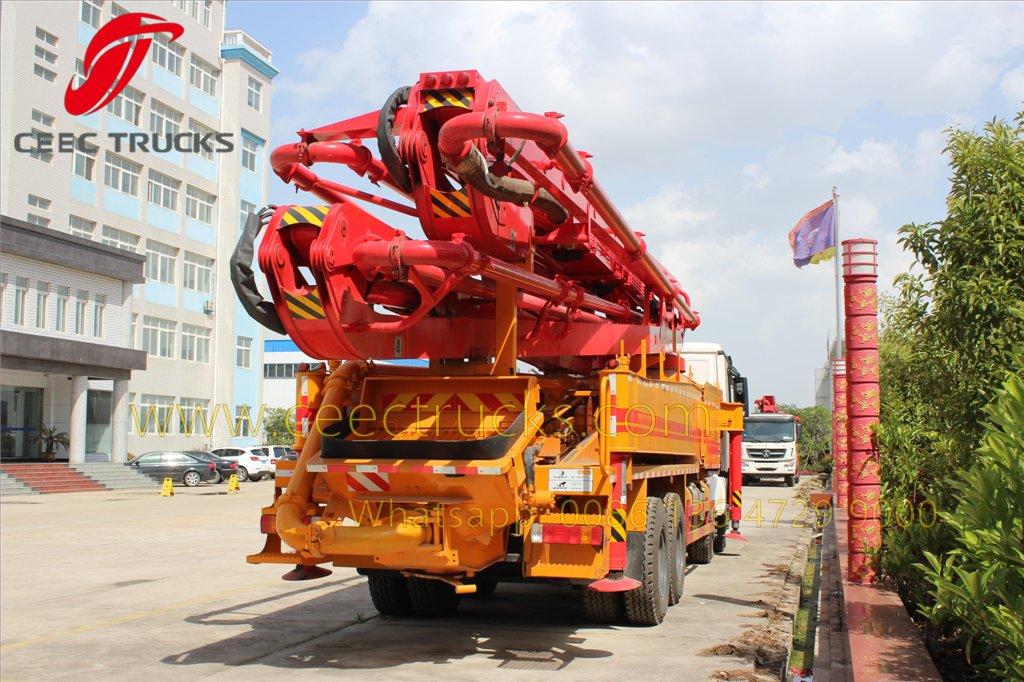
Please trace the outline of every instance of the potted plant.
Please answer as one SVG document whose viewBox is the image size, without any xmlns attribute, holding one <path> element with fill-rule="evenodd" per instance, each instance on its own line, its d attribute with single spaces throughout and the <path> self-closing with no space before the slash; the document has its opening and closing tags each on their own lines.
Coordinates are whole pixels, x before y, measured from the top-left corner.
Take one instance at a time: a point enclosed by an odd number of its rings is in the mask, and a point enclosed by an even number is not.
<svg viewBox="0 0 1024 682">
<path fill-rule="evenodd" d="M 40 423 L 37 434 L 32 438 L 32 442 L 41 444 L 42 448 L 42 456 L 43 460 L 49 462 L 53 461 L 58 447 L 62 446 L 68 448 L 70 444 L 68 433 L 59 431 L 56 426 L 48 426 L 43 423 Z"/>
</svg>

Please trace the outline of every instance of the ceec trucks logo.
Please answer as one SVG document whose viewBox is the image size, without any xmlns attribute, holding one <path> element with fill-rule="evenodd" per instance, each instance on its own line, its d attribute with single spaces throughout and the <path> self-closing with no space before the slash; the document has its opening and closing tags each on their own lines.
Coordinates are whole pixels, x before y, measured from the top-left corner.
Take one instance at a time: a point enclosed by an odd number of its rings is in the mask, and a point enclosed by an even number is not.
<svg viewBox="0 0 1024 682">
<path fill-rule="evenodd" d="M 87 47 L 83 59 L 83 74 L 72 76 L 65 91 L 64 104 L 66 111 L 75 117 L 94 114 L 112 102 L 128 85 L 145 61 L 155 36 L 165 35 L 168 41 L 177 41 L 184 33 L 183 26 L 151 13 L 127 13 L 114 18 L 98 29 Z M 106 132 L 106 141 L 113 152 L 122 153 L 178 151 L 184 153 L 226 153 L 234 151 L 234 134 L 222 132 L 181 132 L 173 133 L 153 130 L 148 132 Z M 15 151 L 22 153 L 71 153 L 77 150 L 90 154 L 97 153 L 101 134 L 94 132 L 77 133 L 68 131 L 54 132 L 32 130 L 18 133 L 14 136 Z"/>
<path fill-rule="evenodd" d="M 69 83 L 64 98 L 65 109 L 72 115 L 85 115 L 97 111 L 116 97 L 131 81 L 146 57 L 155 34 L 168 33 L 170 41 L 175 41 L 183 34 L 184 28 L 180 24 L 169 22 L 156 15 L 145 13 L 126 13 L 113 19 L 99 29 L 87 47 L 84 57 L 84 80 L 76 89 L 74 77 Z M 154 23 L 143 24 L 144 19 L 155 20 Z"/>
</svg>

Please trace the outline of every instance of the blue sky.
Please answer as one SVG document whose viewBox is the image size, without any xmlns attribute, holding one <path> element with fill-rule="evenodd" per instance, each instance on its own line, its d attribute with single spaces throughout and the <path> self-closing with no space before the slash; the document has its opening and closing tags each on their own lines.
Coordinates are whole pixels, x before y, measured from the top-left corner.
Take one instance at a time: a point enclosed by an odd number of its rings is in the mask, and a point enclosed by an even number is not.
<svg viewBox="0 0 1024 682">
<path fill-rule="evenodd" d="M 393 88 L 413 82 L 421 71 L 471 67 L 501 82 L 524 110 L 562 112 L 575 147 L 593 152 L 595 173 L 638 231 L 686 287 L 704 321 L 688 339 L 721 342 L 750 380 L 753 394 L 773 393 L 786 402 L 808 404 L 813 398 L 813 369 L 824 361 L 826 338 L 834 327 L 831 263 L 796 270 L 787 251 L 786 233 L 803 213 L 829 198 L 833 184 L 839 188 L 843 234 L 879 239 L 883 287 L 910 262 L 895 242 L 901 224 L 942 219 L 948 183 L 943 132 L 951 123 L 970 128 L 1024 109 L 1024 3 L 842 4 L 557 4 L 288 3 L 229 1 L 227 27 L 245 29 L 272 50 L 281 75 L 274 81 L 272 145 L 294 140 L 294 131 L 378 109 Z M 293 191 L 274 181 L 271 197 L 280 202 L 295 201 Z M 353 176 L 331 169 L 324 174 L 349 182 Z"/>
</svg>

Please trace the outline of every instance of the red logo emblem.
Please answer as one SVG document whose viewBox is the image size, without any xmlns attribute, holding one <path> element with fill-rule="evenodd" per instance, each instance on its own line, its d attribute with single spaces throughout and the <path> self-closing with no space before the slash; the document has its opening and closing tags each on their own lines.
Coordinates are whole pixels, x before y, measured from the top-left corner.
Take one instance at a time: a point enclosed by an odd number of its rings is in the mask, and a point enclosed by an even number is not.
<svg viewBox="0 0 1024 682">
<path fill-rule="evenodd" d="M 127 13 L 114 18 L 99 29 L 87 47 L 84 57 L 85 80 L 75 89 L 73 78 L 67 88 L 64 101 L 66 110 L 73 115 L 81 115 L 93 113 L 115 98 L 129 83 L 144 60 L 152 41 L 151 34 L 168 33 L 172 42 L 183 34 L 183 27 L 179 24 L 167 21 L 156 15 L 145 13 Z M 143 19 L 154 19 L 156 23 L 143 24 Z"/>
</svg>

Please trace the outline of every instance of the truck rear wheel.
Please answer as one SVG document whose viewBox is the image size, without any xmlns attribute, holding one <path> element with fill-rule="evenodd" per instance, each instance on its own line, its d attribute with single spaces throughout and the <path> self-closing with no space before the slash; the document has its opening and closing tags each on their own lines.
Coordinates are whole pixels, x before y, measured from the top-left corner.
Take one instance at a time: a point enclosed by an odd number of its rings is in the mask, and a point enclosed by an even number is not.
<svg viewBox="0 0 1024 682">
<path fill-rule="evenodd" d="M 689 560 L 696 564 L 709 564 L 714 556 L 714 552 L 713 547 L 717 530 L 704 536 L 689 546 L 688 551 Z"/>
<path fill-rule="evenodd" d="M 729 528 L 729 517 L 725 515 L 720 515 L 716 521 L 716 532 L 714 533 L 713 550 L 714 554 L 720 554 L 726 551 L 727 541 L 726 534 Z"/>
<path fill-rule="evenodd" d="M 408 592 L 413 612 L 418 616 L 431 618 L 448 616 L 454 614 L 458 608 L 461 598 L 454 590 L 451 585 L 439 580 L 418 578 L 409 578 L 408 583 Z"/>
<path fill-rule="evenodd" d="M 784 480 L 787 487 L 794 487 L 796 482 L 796 475 L 786 475 Z"/>
<path fill-rule="evenodd" d="M 615 623 L 622 620 L 625 610 L 622 592 L 599 592 L 584 588 L 583 593 L 583 604 L 585 612 L 589 620 L 599 623 Z"/>
<path fill-rule="evenodd" d="M 674 605 L 680 602 L 683 592 L 686 567 L 686 545 L 685 512 L 680 496 L 675 493 L 667 493 L 663 497 L 669 521 L 671 548 L 669 553 L 670 563 L 669 605 Z"/>
<path fill-rule="evenodd" d="M 370 595 L 374 606 L 380 614 L 390 616 L 408 616 L 413 614 L 413 608 L 411 602 L 406 578 L 399 576 L 372 574 L 367 575 Z"/>
<path fill-rule="evenodd" d="M 625 593 L 624 598 L 627 618 L 629 622 L 638 625 L 656 625 L 662 622 L 667 611 L 670 588 L 670 559 L 669 554 L 671 547 L 669 520 L 665 505 L 660 497 L 647 497 L 646 524 L 643 538 L 641 587 Z"/>
</svg>

